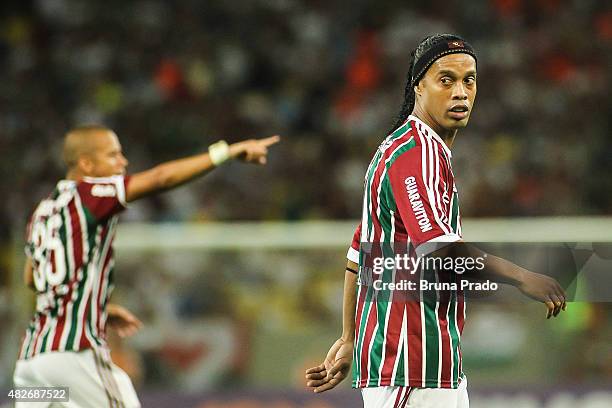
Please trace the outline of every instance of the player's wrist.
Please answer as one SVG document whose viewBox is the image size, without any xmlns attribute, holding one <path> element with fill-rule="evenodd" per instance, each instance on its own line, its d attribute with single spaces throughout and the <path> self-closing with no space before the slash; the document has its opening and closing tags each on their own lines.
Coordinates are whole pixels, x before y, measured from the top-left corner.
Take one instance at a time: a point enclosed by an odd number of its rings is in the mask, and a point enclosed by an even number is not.
<svg viewBox="0 0 612 408">
<path fill-rule="evenodd" d="M 208 147 L 208 151 L 211 162 L 216 166 L 220 165 L 232 157 L 231 153 L 231 149 L 230 145 L 228 145 L 226 141 L 222 140 L 212 144 Z"/>
</svg>

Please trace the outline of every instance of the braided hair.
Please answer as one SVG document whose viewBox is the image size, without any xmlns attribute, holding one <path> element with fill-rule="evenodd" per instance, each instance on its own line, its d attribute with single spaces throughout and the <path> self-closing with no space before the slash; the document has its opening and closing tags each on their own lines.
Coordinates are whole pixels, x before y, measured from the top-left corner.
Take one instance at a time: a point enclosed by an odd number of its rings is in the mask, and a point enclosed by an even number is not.
<svg viewBox="0 0 612 408">
<path fill-rule="evenodd" d="M 391 133 L 401 126 L 412 112 L 415 104 L 415 97 L 414 86 L 420 81 L 421 77 L 412 78 L 414 77 L 412 76 L 418 74 L 413 72 L 415 62 L 421 58 L 425 53 L 438 43 L 457 40 L 464 41 L 464 39 L 454 34 L 434 34 L 423 39 L 411 53 L 411 58 L 406 81 L 404 96 L 404 101 L 393 126 L 387 134 Z"/>
</svg>

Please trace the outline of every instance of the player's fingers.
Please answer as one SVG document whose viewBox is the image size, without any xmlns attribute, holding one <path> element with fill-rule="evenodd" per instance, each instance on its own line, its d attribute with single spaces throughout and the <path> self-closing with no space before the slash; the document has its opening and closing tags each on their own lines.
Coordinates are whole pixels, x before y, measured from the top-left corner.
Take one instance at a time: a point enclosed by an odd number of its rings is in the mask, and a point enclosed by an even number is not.
<svg viewBox="0 0 612 408">
<path fill-rule="evenodd" d="M 328 377 L 332 377 L 336 378 L 338 373 L 339 374 L 343 374 L 342 378 L 344 378 L 344 373 L 341 371 L 346 368 L 348 364 L 346 361 L 337 361 L 330 369 L 328 372 Z"/>
<path fill-rule="evenodd" d="M 552 300 L 548 300 L 544 302 L 547 308 L 547 313 L 546 317 L 548 320 L 551 316 L 552 312 L 554 309 L 554 302 L 553 304 Z"/>
<path fill-rule="evenodd" d="M 280 137 L 279 135 L 275 135 L 273 136 L 261 139 L 258 141 L 260 145 L 262 145 L 265 147 L 267 147 L 275 144 L 279 142 L 280 141 Z"/>
<path fill-rule="evenodd" d="M 262 156 L 258 158 L 258 163 L 261 165 L 265 165 L 267 162 L 267 160 L 265 156 Z"/>
<path fill-rule="evenodd" d="M 553 316 L 556 317 L 559 313 L 563 304 L 563 302 L 561 298 L 558 295 L 554 294 L 552 295 L 551 296 L 551 300 L 552 299 L 555 306 L 554 310 L 553 311 Z"/>
<path fill-rule="evenodd" d="M 328 381 L 327 377 L 322 379 L 316 380 L 310 380 L 306 382 L 307 387 L 309 387 L 314 388 L 319 387 L 327 383 Z"/>
<path fill-rule="evenodd" d="M 320 373 L 316 373 L 308 374 L 304 377 L 308 380 L 319 380 L 326 379 L 327 377 L 327 373 L 328 372 L 324 371 Z"/>
<path fill-rule="evenodd" d="M 325 370 L 325 366 L 324 364 L 320 364 L 320 365 L 313 367 L 310 368 L 306 370 L 306 374 L 314 374 L 319 373 Z"/>
<path fill-rule="evenodd" d="M 314 389 L 314 393 L 319 393 L 324 392 L 333 388 L 337 385 L 340 381 L 334 378 L 333 378 L 321 386 L 318 387 Z"/>
</svg>

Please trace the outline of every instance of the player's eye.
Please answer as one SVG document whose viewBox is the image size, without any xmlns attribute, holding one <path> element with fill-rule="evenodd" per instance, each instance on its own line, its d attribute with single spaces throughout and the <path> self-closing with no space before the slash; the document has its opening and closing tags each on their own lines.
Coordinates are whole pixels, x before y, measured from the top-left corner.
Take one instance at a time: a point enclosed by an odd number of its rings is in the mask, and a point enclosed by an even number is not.
<svg viewBox="0 0 612 408">
<path fill-rule="evenodd" d="M 452 83 L 452 79 L 449 77 L 442 77 L 441 79 L 441 83 L 445 85 L 450 85 Z"/>
<path fill-rule="evenodd" d="M 476 80 L 475 77 L 471 76 L 470 76 L 466 78 L 465 78 L 464 82 L 468 85 L 472 85 L 475 84 Z"/>
</svg>

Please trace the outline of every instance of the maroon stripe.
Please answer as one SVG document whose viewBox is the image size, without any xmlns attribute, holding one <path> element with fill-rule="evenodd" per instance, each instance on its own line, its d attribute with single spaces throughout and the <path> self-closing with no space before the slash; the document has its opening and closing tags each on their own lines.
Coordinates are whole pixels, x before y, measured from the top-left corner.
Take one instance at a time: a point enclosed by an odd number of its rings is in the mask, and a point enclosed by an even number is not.
<svg viewBox="0 0 612 408">
<path fill-rule="evenodd" d="M 68 205 L 68 209 L 71 219 L 72 239 L 74 268 L 71 272 L 71 277 L 72 279 L 83 265 L 83 244 L 82 246 L 84 232 L 81 226 L 81 217 L 76 206 L 76 199 L 72 199 Z"/>
<path fill-rule="evenodd" d="M 441 385 L 448 384 L 452 381 L 451 362 L 452 345 L 450 337 L 448 333 L 449 327 L 448 316 L 448 312 L 450 301 L 450 291 L 439 291 L 438 320 L 440 331 L 440 339 L 442 350 L 442 357 L 440 379 Z M 447 272 L 446 273 L 438 274 L 440 282 L 445 283 L 451 283 L 450 276 Z"/>
<path fill-rule="evenodd" d="M 387 386 L 391 385 L 391 379 L 396 359 L 402 346 L 399 343 L 402 327 L 402 323 L 404 310 L 404 303 L 396 299 L 393 299 L 390 305 L 391 309 L 389 313 L 389 320 L 385 336 L 385 358 L 382 364 L 381 377 L 381 386 Z M 392 294 L 395 298 L 395 290 Z"/>
<path fill-rule="evenodd" d="M 422 386 L 423 379 L 422 378 L 422 338 L 421 315 L 421 303 L 418 301 L 406 301 L 407 325 L 408 363 L 409 377 L 406 381 L 406 384 L 410 386 Z"/>
<path fill-rule="evenodd" d="M 371 301 L 372 303 L 370 309 L 368 318 L 365 330 L 364 337 L 362 344 L 361 357 L 361 382 L 362 386 L 368 386 L 369 369 L 368 365 L 369 355 L 369 348 L 370 342 L 372 338 L 377 319 L 377 302 L 372 299 Z"/>
<path fill-rule="evenodd" d="M 47 318 L 47 316 L 43 314 L 41 314 L 37 320 L 37 326 L 34 343 L 30 351 L 29 355 L 32 356 L 36 354 L 36 349 L 42 333 L 44 329 Z"/>
<path fill-rule="evenodd" d="M 398 408 L 399 406 L 399 404 L 402 400 L 402 395 L 405 391 L 405 387 L 401 387 L 401 386 L 397 388 L 397 392 L 395 401 L 393 407 L 394 408 Z"/>
</svg>

